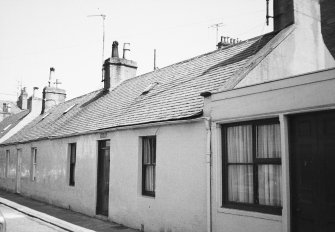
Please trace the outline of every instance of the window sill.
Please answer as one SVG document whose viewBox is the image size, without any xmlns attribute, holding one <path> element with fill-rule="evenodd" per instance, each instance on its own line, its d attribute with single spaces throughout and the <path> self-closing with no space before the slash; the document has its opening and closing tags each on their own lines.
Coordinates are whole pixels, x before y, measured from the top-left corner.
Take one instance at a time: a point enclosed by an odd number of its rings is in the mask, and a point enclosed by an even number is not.
<svg viewBox="0 0 335 232">
<path fill-rule="evenodd" d="M 250 217 L 255 218 L 264 219 L 272 221 L 277 221 L 281 222 L 282 221 L 282 217 L 281 215 L 277 215 L 271 214 L 263 213 L 252 211 L 248 211 L 240 209 L 235 209 L 222 207 L 218 207 L 217 212 L 219 213 L 235 215 L 240 216 Z"/>
<path fill-rule="evenodd" d="M 155 195 L 141 194 L 141 197 L 149 199 L 155 199 Z"/>
</svg>

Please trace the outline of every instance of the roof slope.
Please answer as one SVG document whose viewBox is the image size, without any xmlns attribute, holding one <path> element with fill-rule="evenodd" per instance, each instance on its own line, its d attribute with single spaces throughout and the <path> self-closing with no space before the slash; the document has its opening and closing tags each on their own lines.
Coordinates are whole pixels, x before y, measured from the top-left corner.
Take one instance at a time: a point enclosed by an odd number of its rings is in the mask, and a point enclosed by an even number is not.
<svg viewBox="0 0 335 232">
<path fill-rule="evenodd" d="M 56 133 L 56 131 L 61 129 L 70 119 L 76 115 L 79 115 L 81 110 L 82 110 L 81 106 L 91 100 L 98 95 L 102 91 L 95 91 L 88 94 L 73 99 L 65 102 L 54 107 L 47 112 L 38 116 L 31 122 L 18 132 L 4 142 L 3 144 L 10 143 L 16 143 L 29 141 L 41 139 L 50 137 L 52 134 Z M 65 111 L 71 107 L 71 109 L 67 112 Z"/>
<path fill-rule="evenodd" d="M 196 57 L 125 81 L 116 88 L 105 94 L 100 90 L 66 102 L 53 108 L 50 113 L 43 121 L 39 117 L 4 143 L 17 143 L 47 137 L 65 136 L 103 129 L 161 121 L 184 119 L 201 115 L 203 106 L 203 99 L 200 95 L 201 92 L 214 91 L 224 84 L 228 80 L 236 77 L 235 73 L 245 66 L 250 59 L 278 33 L 273 32 L 267 34 Z M 80 102 L 67 113 L 69 117 L 60 118 L 61 113 L 75 102 Z M 155 83 L 148 93 L 142 94 L 149 85 Z"/>
<path fill-rule="evenodd" d="M 14 127 L 27 115 L 28 115 L 30 111 L 29 110 L 25 110 L 15 114 L 11 115 L 7 117 L 2 121 L 0 123 L 0 138 L 1 138 L 5 135 Z"/>
<path fill-rule="evenodd" d="M 0 100 L 0 113 L 3 112 L 3 108 L 2 107 L 4 103 L 12 105 L 11 106 L 11 112 L 9 113 L 14 114 L 15 114 L 22 111 L 16 104 L 16 102 L 12 101 Z M 7 113 L 6 111 L 5 113 Z"/>
</svg>

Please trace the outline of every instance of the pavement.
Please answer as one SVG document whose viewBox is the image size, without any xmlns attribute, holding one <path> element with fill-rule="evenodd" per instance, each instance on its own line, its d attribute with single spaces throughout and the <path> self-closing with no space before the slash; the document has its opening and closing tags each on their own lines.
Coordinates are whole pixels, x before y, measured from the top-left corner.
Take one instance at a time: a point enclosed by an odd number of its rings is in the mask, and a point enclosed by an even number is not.
<svg viewBox="0 0 335 232">
<path fill-rule="evenodd" d="M 4 205 L 28 216 L 34 218 L 38 219 L 53 226 L 57 227 L 62 230 L 72 232 L 94 232 L 92 231 L 101 232 L 140 232 L 137 230 L 131 229 L 119 224 L 95 218 L 79 213 L 66 209 L 55 206 L 39 201 L 17 194 L 10 192 L 0 190 L 0 204 Z"/>
<path fill-rule="evenodd" d="M 31 217 L 11 208 L 4 205 L 0 204 L 0 210 L 6 222 L 6 230 L 0 230 L 0 231 L 13 232 L 64 232 L 68 232 L 58 227 L 42 221 L 36 218 Z"/>
</svg>

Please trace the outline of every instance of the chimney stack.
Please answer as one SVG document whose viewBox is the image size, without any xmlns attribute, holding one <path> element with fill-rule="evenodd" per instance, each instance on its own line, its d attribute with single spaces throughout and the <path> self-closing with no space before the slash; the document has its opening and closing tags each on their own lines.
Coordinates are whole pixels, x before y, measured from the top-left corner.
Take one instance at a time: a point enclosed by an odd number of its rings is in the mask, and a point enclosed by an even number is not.
<svg viewBox="0 0 335 232">
<path fill-rule="evenodd" d="M 26 88 L 25 86 L 22 90 L 21 88 L 21 93 L 18 99 L 17 104 L 22 110 L 26 110 L 28 106 L 27 103 L 28 105 L 28 93 L 26 92 Z"/>
<path fill-rule="evenodd" d="M 107 91 L 114 88 L 124 81 L 128 79 L 132 78 L 136 76 L 137 64 L 135 61 L 129 60 L 127 59 L 130 51 L 129 47 L 130 43 L 125 43 L 123 49 L 123 58 L 119 58 L 118 47 L 118 42 L 114 40 L 112 47 L 112 53 L 111 58 L 105 60 L 103 67 L 104 71 L 104 90 Z"/>
<path fill-rule="evenodd" d="M 273 0 L 273 9 L 274 31 L 281 30 L 288 26 L 292 24 L 305 27 L 310 27 L 311 30 L 319 30 L 315 26 L 319 27 L 321 18 L 320 7 L 320 0 Z"/>
<path fill-rule="evenodd" d="M 11 105 L 12 104 L 8 103 L 7 108 L 7 112 L 10 113 L 11 113 Z"/>
<path fill-rule="evenodd" d="M 58 86 L 60 83 L 58 79 L 57 80 L 56 82 L 53 81 L 54 79 L 55 68 L 51 67 L 50 69 L 49 80 L 48 86 L 43 89 L 43 95 L 42 110 L 42 114 L 46 112 L 52 108 L 54 106 L 64 102 L 66 98 L 66 91 L 63 89 L 58 88 Z"/>
<path fill-rule="evenodd" d="M 32 112 L 36 113 L 40 113 L 41 111 L 42 103 L 42 99 L 38 97 L 37 96 L 37 92 L 39 88 L 37 87 L 33 87 L 33 92 L 32 96 L 28 99 L 28 109 Z"/>
<path fill-rule="evenodd" d="M 114 58 L 119 58 L 118 47 L 118 42 L 116 41 L 114 41 L 112 45 L 112 53 L 111 57 Z"/>
<path fill-rule="evenodd" d="M 236 39 L 231 38 L 229 37 L 221 36 L 221 41 L 217 44 L 217 48 L 220 49 L 227 46 L 241 42 L 238 38 Z"/>
<path fill-rule="evenodd" d="M 33 93 L 32 97 L 36 97 L 36 93 L 39 88 L 37 87 L 33 87 Z"/>
</svg>

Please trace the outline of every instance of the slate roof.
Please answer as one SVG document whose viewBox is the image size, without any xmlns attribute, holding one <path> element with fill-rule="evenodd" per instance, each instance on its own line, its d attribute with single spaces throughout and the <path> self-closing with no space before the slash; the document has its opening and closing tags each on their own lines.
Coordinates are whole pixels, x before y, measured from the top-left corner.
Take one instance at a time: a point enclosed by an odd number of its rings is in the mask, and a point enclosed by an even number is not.
<svg viewBox="0 0 335 232">
<path fill-rule="evenodd" d="M 10 104 L 11 106 L 11 113 L 14 114 L 15 114 L 21 111 L 21 110 L 16 104 L 16 102 L 3 100 L 0 100 L 0 113 L 3 112 L 3 103 Z M 5 113 L 7 113 L 6 111 Z"/>
<path fill-rule="evenodd" d="M 273 32 L 261 36 L 216 50 L 166 67 L 125 81 L 108 93 L 99 90 L 71 100 L 57 106 L 50 110 L 50 114 L 41 121 L 41 115 L 15 135 L 8 139 L 5 143 L 13 143 L 24 142 L 49 137 L 58 137 L 74 135 L 97 130 L 163 121 L 184 119 L 202 116 L 203 98 L 200 93 L 208 91 L 214 91 L 225 84 L 228 79 L 236 78 L 236 72 L 245 66 L 249 60 L 273 38 L 277 33 Z M 64 110 L 74 104 L 77 104 L 67 114 L 63 115 Z M 155 83 L 148 93 L 142 94 L 149 85 Z"/>
<path fill-rule="evenodd" d="M 0 138 L 1 138 L 5 135 L 14 127 L 31 111 L 28 110 L 24 110 L 16 114 L 11 115 L 5 118 L 4 119 L 4 120 L 0 122 Z"/>
</svg>

